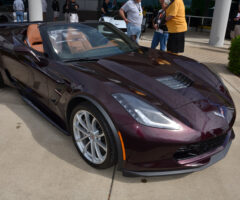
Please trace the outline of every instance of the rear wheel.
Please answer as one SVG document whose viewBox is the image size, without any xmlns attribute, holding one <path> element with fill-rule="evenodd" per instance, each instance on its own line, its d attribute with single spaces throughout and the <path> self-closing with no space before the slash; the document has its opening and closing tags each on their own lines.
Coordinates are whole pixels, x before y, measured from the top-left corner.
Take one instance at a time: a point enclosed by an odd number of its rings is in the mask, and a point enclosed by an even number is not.
<svg viewBox="0 0 240 200">
<path fill-rule="evenodd" d="M 117 158 L 116 153 L 116 149 L 112 135 L 111 130 L 107 122 L 100 112 L 92 105 L 88 103 L 83 104 L 78 106 L 73 110 L 70 120 L 70 126 L 74 143 L 78 151 L 87 163 L 94 167 L 103 169 L 108 168 L 114 165 Z"/>
</svg>

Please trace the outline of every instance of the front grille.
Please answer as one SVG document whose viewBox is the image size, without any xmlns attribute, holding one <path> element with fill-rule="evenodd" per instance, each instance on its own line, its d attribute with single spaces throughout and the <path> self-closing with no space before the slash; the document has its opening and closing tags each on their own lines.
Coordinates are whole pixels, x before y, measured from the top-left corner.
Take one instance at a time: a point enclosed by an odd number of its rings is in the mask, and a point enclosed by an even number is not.
<svg viewBox="0 0 240 200">
<path fill-rule="evenodd" d="M 227 135 L 225 133 L 224 135 L 217 137 L 216 138 L 201 142 L 184 146 L 180 147 L 174 155 L 174 158 L 177 160 L 181 160 L 191 158 L 205 153 L 213 150 L 223 145 Z"/>
<path fill-rule="evenodd" d="M 193 83 L 194 82 L 183 74 L 181 73 L 177 73 L 173 76 L 167 76 L 159 78 L 156 79 L 156 80 L 169 87 L 176 90 L 185 88 L 190 87 Z"/>
</svg>

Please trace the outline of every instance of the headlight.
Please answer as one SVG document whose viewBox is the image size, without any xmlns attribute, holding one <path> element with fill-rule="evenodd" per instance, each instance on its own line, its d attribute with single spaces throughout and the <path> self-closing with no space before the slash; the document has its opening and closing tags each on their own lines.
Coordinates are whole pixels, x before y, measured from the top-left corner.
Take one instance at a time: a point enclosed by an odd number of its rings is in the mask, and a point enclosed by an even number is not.
<svg viewBox="0 0 240 200">
<path fill-rule="evenodd" d="M 131 95 L 118 93 L 119 94 L 113 94 L 113 96 L 125 109 L 135 120 L 141 124 L 152 127 L 164 129 L 179 130 L 181 129 L 181 126 L 175 122 L 158 110 L 152 106 Z"/>
<path fill-rule="evenodd" d="M 233 119 L 234 114 L 235 110 L 236 109 L 232 108 L 226 107 L 228 108 L 224 108 L 224 114 L 226 121 L 227 119 L 228 124 L 230 124 Z"/>
</svg>

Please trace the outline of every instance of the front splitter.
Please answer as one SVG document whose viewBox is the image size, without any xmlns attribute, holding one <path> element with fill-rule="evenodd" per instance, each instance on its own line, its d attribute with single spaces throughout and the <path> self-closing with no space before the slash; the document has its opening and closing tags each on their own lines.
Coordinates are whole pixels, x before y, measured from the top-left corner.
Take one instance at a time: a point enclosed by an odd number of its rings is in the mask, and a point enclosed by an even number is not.
<svg viewBox="0 0 240 200">
<path fill-rule="evenodd" d="M 185 174 L 200 171 L 205 169 L 216 163 L 224 158 L 228 152 L 232 143 L 232 138 L 229 138 L 228 142 L 223 150 L 218 153 L 214 154 L 216 155 L 211 156 L 211 158 L 208 164 L 198 167 L 187 169 L 177 170 L 165 171 L 147 172 L 129 171 L 125 169 L 122 170 L 123 176 L 132 177 L 150 177 L 163 176 L 174 175 Z"/>
</svg>

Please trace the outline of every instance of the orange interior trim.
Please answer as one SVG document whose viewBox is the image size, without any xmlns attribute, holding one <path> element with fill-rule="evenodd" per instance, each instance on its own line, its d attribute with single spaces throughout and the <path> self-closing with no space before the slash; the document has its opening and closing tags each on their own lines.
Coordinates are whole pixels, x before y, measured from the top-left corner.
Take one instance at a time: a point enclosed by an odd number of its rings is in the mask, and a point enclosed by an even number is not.
<svg viewBox="0 0 240 200">
<path fill-rule="evenodd" d="M 28 26 L 27 33 L 27 40 L 24 42 L 26 43 L 32 48 L 42 53 L 44 52 L 43 45 L 42 37 L 41 36 L 38 26 L 38 24 L 31 24 Z"/>
<path fill-rule="evenodd" d="M 122 136 L 119 130 L 118 133 L 121 143 L 123 156 L 123 159 L 125 162 L 126 158 L 126 153 L 124 144 Z"/>
<path fill-rule="evenodd" d="M 136 90 L 135 93 L 142 96 L 146 96 L 147 95 L 141 92 Z"/>
</svg>

